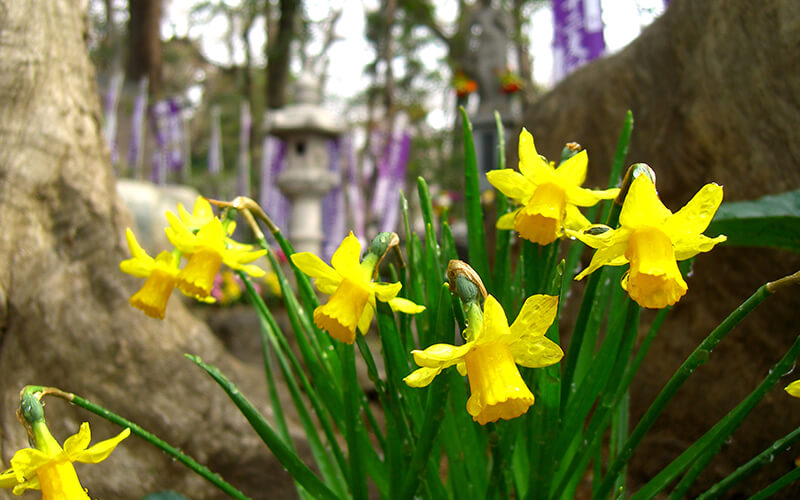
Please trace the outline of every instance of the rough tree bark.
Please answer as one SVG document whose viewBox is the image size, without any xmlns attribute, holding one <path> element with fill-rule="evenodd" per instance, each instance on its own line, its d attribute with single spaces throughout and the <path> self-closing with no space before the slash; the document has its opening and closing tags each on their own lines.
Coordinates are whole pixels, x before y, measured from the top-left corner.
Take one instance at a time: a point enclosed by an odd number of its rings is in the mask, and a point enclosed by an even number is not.
<svg viewBox="0 0 800 500">
<path fill-rule="evenodd" d="M 797 132 L 800 121 L 800 82 L 795 73 L 800 61 L 800 2 L 775 0 L 755 4 L 746 0 L 674 1 L 666 12 L 619 54 L 592 63 L 571 75 L 527 110 L 523 124 L 534 134 L 539 151 L 551 158 L 557 158 L 565 141 L 576 140 L 587 148 L 590 160 L 590 184 L 600 185 L 605 181 L 625 111 L 633 110 L 635 126 L 627 162 L 647 162 L 657 171 L 659 193 L 669 208 L 678 209 L 706 182 L 715 181 L 724 186 L 726 200 L 751 199 L 800 187 L 800 143 Z M 632 471 L 636 485 L 654 475 L 753 389 L 797 336 L 797 290 L 771 297 L 732 332 L 683 388 L 634 457 Z M 638 419 L 674 370 L 703 336 L 760 285 L 800 269 L 800 258 L 787 252 L 722 247 L 697 258 L 687 296 L 680 301 L 645 362 L 642 376 L 634 389 L 633 422 Z M 700 485 L 707 487 L 800 423 L 800 404 L 777 387 L 757 408 L 700 478 Z M 739 493 L 749 494 L 792 468 L 796 452 L 779 455 L 755 480 L 738 485 Z M 797 499 L 798 489 L 783 494 Z M 797 371 L 783 381 L 797 378 Z"/>
<path fill-rule="evenodd" d="M 20 388 L 27 384 L 53 385 L 81 395 L 133 420 L 210 466 L 256 499 L 294 489 L 247 424 L 215 384 L 183 357 L 184 352 L 195 353 L 222 367 L 250 396 L 263 394 L 262 376 L 235 361 L 203 324 L 192 317 L 178 299 L 173 298 L 165 321 L 151 320 L 128 306 L 128 298 L 142 283 L 119 272 L 118 262 L 128 256 L 122 232 L 132 221 L 115 192 L 115 182 L 101 132 L 100 107 L 85 44 L 85 14 L 80 3 L 67 0 L 33 0 L 25 2 L 1 0 L 0 5 L 0 228 L 0 390 L 0 429 L 2 433 L 2 458 L 5 465 L 16 450 L 27 445 L 26 434 L 14 417 Z M 226 498 L 213 487 L 141 440 L 129 438 L 103 464 L 79 467 L 80 476 L 94 498 L 137 499 L 150 492 L 171 489 L 194 499 Z M 119 431 L 100 419 L 59 401 L 47 401 L 47 419 L 59 440 L 75 432 L 82 421 L 90 421 L 96 441 Z M 9 491 L 1 491 L 1 498 L 12 498 Z"/>
</svg>

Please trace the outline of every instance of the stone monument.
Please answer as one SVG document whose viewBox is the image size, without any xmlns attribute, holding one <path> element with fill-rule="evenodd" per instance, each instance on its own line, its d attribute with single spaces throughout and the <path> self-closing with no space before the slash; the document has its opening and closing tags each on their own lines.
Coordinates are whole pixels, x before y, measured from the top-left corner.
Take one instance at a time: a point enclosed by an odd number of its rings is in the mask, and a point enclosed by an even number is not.
<svg viewBox="0 0 800 500">
<path fill-rule="evenodd" d="M 331 114 L 320 105 L 315 78 L 307 72 L 299 76 L 296 83 L 294 103 L 272 113 L 268 120 L 269 133 L 286 142 L 286 166 L 277 179 L 278 186 L 291 202 L 289 234 L 296 252 L 307 251 L 320 255 L 322 239 L 322 198 L 340 181 L 328 169 L 328 141 L 340 135 L 342 131 L 341 126 Z"/>
</svg>

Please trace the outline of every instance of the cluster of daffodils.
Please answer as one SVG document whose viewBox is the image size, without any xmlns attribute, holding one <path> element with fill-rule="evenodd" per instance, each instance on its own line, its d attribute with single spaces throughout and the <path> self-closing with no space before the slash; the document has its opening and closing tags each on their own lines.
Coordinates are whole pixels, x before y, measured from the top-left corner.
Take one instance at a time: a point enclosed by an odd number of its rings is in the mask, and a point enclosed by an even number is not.
<svg viewBox="0 0 800 500">
<path fill-rule="evenodd" d="M 11 468 L 0 475 L 0 488 L 11 489 L 16 496 L 27 490 L 41 490 L 43 499 L 62 500 L 91 500 L 78 478 L 73 463 L 98 463 L 106 459 L 120 442 L 130 435 L 130 429 L 126 429 L 116 436 L 89 447 L 91 436 L 89 423 L 83 423 L 78 433 L 66 439 L 62 447 L 50 432 L 45 422 L 42 404 L 35 395 L 23 393 L 20 412 L 35 448 L 26 448 L 18 450 L 10 460 Z"/>
<path fill-rule="evenodd" d="M 648 167 L 631 169 L 632 174 L 624 184 L 627 191 L 622 202 L 618 228 L 593 225 L 581 214 L 578 208 L 591 206 L 603 199 L 620 198 L 620 189 L 598 191 L 581 188 L 586 177 L 588 159 L 585 150 L 571 156 L 556 168 L 537 153 L 531 133 L 523 129 L 519 139 L 519 172 L 509 169 L 491 171 L 486 175 L 490 183 L 521 206 L 497 220 L 497 229 L 514 229 L 520 237 L 540 245 L 546 245 L 565 235 L 576 238 L 597 250 L 589 266 L 575 278 L 579 280 L 604 265 L 617 266 L 630 263 L 630 269 L 622 278 L 622 286 L 641 307 L 662 308 L 675 304 L 686 292 L 688 288 L 677 266 L 677 261 L 688 259 L 726 240 L 723 234 L 712 239 L 702 234 L 711 221 L 722 200 L 722 187 L 713 183 L 707 184 L 680 210 L 674 214 L 662 204 L 656 192 L 654 175 Z"/>
<path fill-rule="evenodd" d="M 130 229 L 126 230 L 126 238 L 132 257 L 120 263 L 120 269 L 127 274 L 146 279 L 141 289 L 130 297 L 130 304 L 134 307 L 140 309 L 147 315 L 154 318 L 163 319 L 168 301 L 175 287 L 184 294 L 202 301 L 213 302 L 212 291 L 216 277 L 223 263 L 233 270 L 239 270 L 255 277 L 264 276 L 265 272 L 251 262 L 266 254 L 266 250 L 252 250 L 251 246 L 239 243 L 229 238 L 235 228 L 235 222 L 228 220 L 222 220 L 214 215 L 211 205 L 206 199 L 198 196 L 191 214 L 179 203 L 177 216 L 170 212 L 165 213 L 169 225 L 164 229 L 167 237 L 174 247 L 173 252 L 163 251 L 153 258 L 141 247 Z M 186 259 L 186 264 L 180 268 L 181 259 Z"/>
</svg>

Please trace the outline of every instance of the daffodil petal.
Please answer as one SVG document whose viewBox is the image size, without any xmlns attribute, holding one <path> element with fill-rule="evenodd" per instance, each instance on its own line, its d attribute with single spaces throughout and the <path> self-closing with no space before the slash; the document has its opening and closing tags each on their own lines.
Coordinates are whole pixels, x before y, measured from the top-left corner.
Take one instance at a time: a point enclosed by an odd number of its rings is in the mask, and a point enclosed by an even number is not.
<svg viewBox="0 0 800 500">
<path fill-rule="evenodd" d="M 535 187 L 528 178 L 517 172 L 512 169 L 501 169 L 487 172 L 486 176 L 489 183 L 509 198 L 517 201 L 521 201 L 530 197 L 533 193 Z"/>
<path fill-rule="evenodd" d="M 150 258 L 146 251 L 142 248 L 136 239 L 134 233 L 130 228 L 126 228 L 126 241 L 133 258 L 139 258 L 143 257 Z"/>
<path fill-rule="evenodd" d="M 457 363 L 474 347 L 475 342 L 469 342 L 460 346 L 456 346 L 448 344 L 435 344 L 421 351 L 417 350 L 411 351 L 418 366 L 433 368 L 445 368 Z"/>
<path fill-rule="evenodd" d="M 429 385 L 437 375 L 441 372 L 441 368 L 422 367 L 414 371 L 403 379 L 405 383 L 411 387 L 419 388 Z"/>
<path fill-rule="evenodd" d="M 40 490 L 41 488 L 39 478 L 35 476 L 15 486 L 12 491 L 14 495 L 21 495 L 24 491 L 29 490 Z"/>
<path fill-rule="evenodd" d="M 551 181 L 555 176 L 554 169 L 547 164 L 539 155 L 535 147 L 533 136 L 527 129 L 523 128 L 520 134 L 518 147 L 519 165 L 520 172 L 533 183 L 537 185 L 542 183 Z"/>
<path fill-rule="evenodd" d="M 556 176 L 559 180 L 559 184 L 563 186 L 578 186 L 582 185 L 586 178 L 588 159 L 588 155 L 585 149 L 571 157 L 556 168 L 555 172 Z"/>
<path fill-rule="evenodd" d="M 619 188 L 614 188 L 603 190 L 593 190 L 576 186 L 568 186 L 566 189 L 568 203 L 579 206 L 586 207 L 593 206 L 602 200 L 615 198 L 619 193 Z"/>
<path fill-rule="evenodd" d="M 726 235 L 720 235 L 714 238 L 711 238 L 701 234 L 697 234 L 683 238 L 677 241 L 673 242 L 673 246 L 676 260 L 680 261 L 688 259 L 700 253 L 710 251 L 716 244 L 721 243 L 727 240 Z"/>
<path fill-rule="evenodd" d="M 198 196 L 193 207 L 192 215 L 196 218 L 201 219 L 209 219 L 214 217 L 213 210 L 211 205 L 205 197 Z"/>
<path fill-rule="evenodd" d="M 480 343 L 485 343 L 497 340 L 500 338 L 507 338 L 510 332 L 506 315 L 504 310 L 497 300 L 489 294 L 484 302 L 483 315 L 483 324 L 481 330 L 476 336 L 474 340 Z"/>
<path fill-rule="evenodd" d="M 790 395 L 797 398 L 800 398 L 800 380 L 796 380 L 784 388 L 785 391 Z"/>
<path fill-rule="evenodd" d="M 149 261 L 139 258 L 134 258 L 132 259 L 127 259 L 121 262 L 119 267 L 121 271 L 139 278 L 147 278 L 151 273 L 154 267 L 154 263 L 151 257 Z"/>
<path fill-rule="evenodd" d="M 0 488 L 5 489 L 9 489 L 14 487 L 18 485 L 19 483 L 13 469 L 10 469 L 0 474 Z"/>
<path fill-rule="evenodd" d="M 566 215 L 563 224 L 564 228 L 573 230 L 580 231 L 592 225 L 590 221 L 585 217 L 575 205 L 567 204 L 565 209 Z"/>
<path fill-rule="evenodd" d="M 419 305 L 410 300 L 400 297 L 396 297 L 387 302 L 393 311 L 397 311 L 402 312 L 408 314 L 417 314 L 425 310 L 425 305 Z"/>
<path fill-rule="evenodd" d="M 374 300 L 369 300 L 365 306 L 361 317 L 359 320 L 357 327 L 360 332 L 365 335 L 369 330 L 372 320 L 374 316 L 375 309 Z"/>
<path fill-rule="evenodd" d="M 398 294 L 402 287 L 402 283 L 396 282 L 398 283 L 370 283 L 370 290 L 375 293 L 377 299 L 386 302 L 394 298 Z"/>
<path fill-rule="evenodd" d="M 621 225 L 632 229 L 645 226 L 660 226 L 673 214 L 663 204 L 658 197 L 654 184 L 646 174 L 641 174 L 633 180 L 623 203 L 619 220 Z"/>
<path fill-rule="evenodd" d="M 11 459 L 10 463 L 18 480 L 25 478 L 29 479 L 35 476 L 38 468 L 50 462 L 51 457 L 39 450 L 31 448 L 25 448 L 17 451 Z"/>
<path fill-rule="evenodd" d="M 674 241 L 688 235 L 695 235 L 705 231 L 713 218 L 723 199 L 723 187 L 712 182 L 702 187 L 687 204 L 667 220 L 662 230 Z"/>
<path fill-rule="evenodd" d="M 69 437 L 64 441 L 63 448 L 68 456 L 72 456 L 79 452 L 86 450 L 91 440 L 91 434 L 88 422 L 83 422 L 80 427 L 79 432 Z"/>
<path fill-rule="evenodd" d="M 510 327 L 510 331 L 512 338 L 516 339 L 515 342 L 521 340 L 528 340 L 544 336 L 547 330 L 554 321 L 558 308 L 558 297 L 548 295 L 538 294 L 529 297 L 523 305 L 517 317 Z"/>
<path fill-rule="evenodd" d="M 614 266 L 623 265 L 629 261 L 625 256 L 625 252 L 627 248 L 627 240 L 623 240 L 615 243 L 607 247 L 598 249 L 593 256 L 588 267 L 576 276 L 574 280 L 580 280 L 597 269 L 605 265 Z"/>
<path fill-rule="evenodd" d="M 347 276 L 353 279 L 361 275 L 360 262 L 361 244 L 351 231 L 334 253 L 331 260 L 331 264 L 335 270 L 343 276 Z"/>
<path fill-rule="evenodd" d="M 119 443 L 130 435 L 130 429 L 126 428 L 115 437 L 102 441 L 94 445 L 87 449 L 78 452 L 73 455 L 70 455 L 70 460 L 85 463 L 98 463 L 106 459 Z"/>
<path fill-rule="evenodd" d="M 456 367 L 458 372 L 462 377 L 467 375 L 466 363 L 463 361 L 461 361 L 456 364 Z"/>
<path fill-rule="evenodd" d="M 559 362 L 563 357 L 564 353 L 559 345 L 546 337 L 538 338 L 523 338 L 509 345 L 509 348 L 516 363 L 529 368 L 537 368 L 549 366 Z"/>
<path fill-rule="evenodd" d="M 337 286 L 342 280 L 341 275 L 317 256 L 310 252 L 293 253 L 290 258 L 293 264 L 305 274 L 313 278 L 324 280 Z"/>
<path fill-rule="evenodd" d="M 498 229 L 509 230 L 513 230 L 516 216 L 523 207 L 517 209 L 503 215 L 497 220 L 496 226 Z"/>
</svg>

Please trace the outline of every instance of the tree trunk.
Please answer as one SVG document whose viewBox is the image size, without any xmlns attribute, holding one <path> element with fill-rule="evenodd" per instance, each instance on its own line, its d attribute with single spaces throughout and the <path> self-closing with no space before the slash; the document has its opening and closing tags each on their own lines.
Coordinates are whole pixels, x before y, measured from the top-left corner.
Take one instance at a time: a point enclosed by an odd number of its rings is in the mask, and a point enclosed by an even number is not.
<svg viewBox="0 0 800 500">
<path fill-rule="evenodd" d="M 150 100 L 160 98 L 162 83 L 162 47 L 160 35 L 160 29 L 162 14 L 162 0 L 129 0 L 129 20 L 128 31 L 129 35 L 127 77 L 130 81 L 138 81 L 144 77 L 148 77 Z"/>
<path fill-rule="evenodd" d="M 268 109 L 278 109 L 284 107 L 287 102 L 287 85 L 288 81 L 291 43 L 295 37 L 296 21 L 301 4 L 301 0 L 280 0 L 280 14 L 277 32 L 274 39 L 268 39 L 267 58 L 267 94 L 266 104 Z"/>
<path fill-rule="evenodd" d="M 143 283 L 120 272 L 118 263 L 129 256 L 122 234 L 133 221 L 117 197 L 107 149 L 101 135 L 99 102 L 85 44 L 85 15 L 78 2 L 67 0 L 0 1 L 0 173 L 0 351 L 0 419 L 3 459 L 6 464 L 16 450 L 28 446 L 26 434 L 15 418 L 19 391 L 26 384 L 52 385 L 80 395 L 133 420 L 208 465 L 256 499 L 293 491 L 283 472 L 221 390 L 182 355 L 187 351 L 219 365 L 249 396 L 263 394 L 263 375 L 242 366 L 226 352 L 220 342 L 174 298 L 164 321 L 150 319 L 128 305 L 128 298 Z M 194 499 L 227 498 L 209 484 L 143 441 L 131 436 L 102 464 L 81 467 L 78 472 L 93 498 L 138 499 L 150 492 L 171 489 Z M 94 415 L 56 400 L 48 400 L 47 419 L 59 441 L 76 432 L 81 421 L 90 421 L 95 442 L 120 431 Z M 0 498 L 11 498 L 10 491 L 0 489 Z"/>
<path fill-rule="evenodd" d="M 656 170 L 658 191 L 667 206 L 676 211 L 706 182 L 714 181 L 724 186 L 726 201 L 748 199 L 798 188 L 800 184 L 800 142 L 797 133 L 800 123 L 800 81 L 795 72 L 800 60 L 800 3 L 788 0 L 773 0 L 754 4 L 746 0 L 672 1 L 666 12 L 620 53 L 594 62 L 575 72 L 528 109 L 523 123 L 535 136 L 538 152 L 557 159 L 565 142 L 575 140 L 587 148 L 590 160 L 588 185 L 597 186 L 604 184 L 626 110 L 632 109 L 635 122 L 627 163 L 646 162 Z M 797 335 L 797 289 L 773 296 L 738 326 L 682 388 L 634 456 L 630 470 L 636 487 L 663 468 L 757 385 L 769 369 L 784 353 Z M 671 374 L 695 346 L 711 329 L 762 284 L 798 270 L 800 258 L 787 252 L 722 247 L 697 257 L 687 294 L 676 307 L 652 348 L 633 392 L 632 422 L 639 418 Z M 706 488 L 798 425 L 800 406 L 778 387 L 756 409 L 698 481 Z M 796 453 L 779 455 L 754 478 L 736 485 L 739 495 L 750 495 L 793 467 Z M 786 498 L 797 498 L 797 489 L 784 493 Z M 797 371 L 786 382 L 797 378 Z"/>
</svg>

